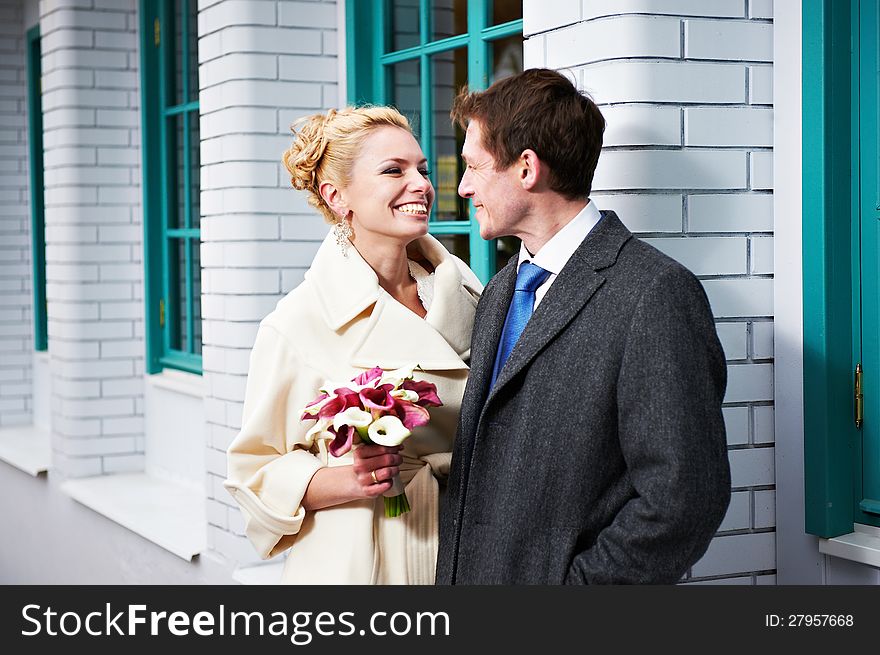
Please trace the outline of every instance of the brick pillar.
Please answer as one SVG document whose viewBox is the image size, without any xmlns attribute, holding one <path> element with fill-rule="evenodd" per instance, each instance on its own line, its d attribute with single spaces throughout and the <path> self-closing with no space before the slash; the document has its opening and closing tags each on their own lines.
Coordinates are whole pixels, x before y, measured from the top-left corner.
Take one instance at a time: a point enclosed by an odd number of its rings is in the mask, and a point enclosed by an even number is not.
<svg viewBox="0 0 880 655">
<path fill-rule="evenodd" d="M 0 427 L 30 423 L 32 419 L 32 378 L 33 338 L 30 217 L 29 208 L 26 66 L 24 28 L 20 0 L 0 0 Z"/>
<path fill-rule="evenodd" d="M 225 451 L 239 429 L 249 356 L 259 321 L 272 310 L 279 297 L 299 283 L 328 227 L 307 204 L 304 196 L 292 190 L 280 157 L 291 141 L 289 126 L 297 117 L 337 105 L 336 38 L 337 8 L 335 2 L 223 1 L 200 4 L 199 29 L 202 188 L 203 360 L 206 395 L 209 546 L 237 562 L 256 560 L 255 552 L 245 538 L 240 511 L 221 484 L 226 475 Z"/>
<path fill-rule="evenodd" d="M 141 469 L 143 465 L 143 366 L 142 245 L 136 0 L 59 0 L 41 3 L 45 164 L 48 328 L 53 400 L 53 466 L 62 475 L 74 477 Z"/>
</svg>

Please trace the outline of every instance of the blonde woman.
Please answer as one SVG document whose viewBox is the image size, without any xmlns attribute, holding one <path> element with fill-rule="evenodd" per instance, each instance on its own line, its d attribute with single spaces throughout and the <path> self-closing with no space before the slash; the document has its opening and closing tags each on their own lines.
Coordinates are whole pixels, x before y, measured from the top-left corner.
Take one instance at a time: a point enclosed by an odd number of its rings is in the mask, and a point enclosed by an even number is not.
<svg viewBox="0 0 880 655">
<path fill-rule="evenodd" d="M 389 107 L 353 107 L 310 116 L 294 124 L 295 140 L 283 158 L 295 188 L 308 194 L 309 201 L 332 226 L 301 283 L 262 322 L 252 351 L 241 431 L 228 449 L 228 489 L 243 511 L 248 536 L 263 559 L 288 552 L 281 581 L 292 584 L 432 584 L 437 550 L 438 502 L 446 475 L 468 368 L 471 328 L 481 285 L 472 272 L 426 231 L 435 194 L 423 154 L 405 117 Z M 346 381 L 375 366 L 390 370 L 414 363 L 422 367 L 417 376 L 435 384 L 444 406 L 431 409 L 430 424 L 417 428 L 401 448 L 362 444 L 339 458 L 322 452 L 306 434 L 312 424 L 300 421 L 302 410 L 326 380 Z M 412 511 L 398 517 L 385 518 L 382 496 L 398 473 L 405 486 Z"/>
</svg>

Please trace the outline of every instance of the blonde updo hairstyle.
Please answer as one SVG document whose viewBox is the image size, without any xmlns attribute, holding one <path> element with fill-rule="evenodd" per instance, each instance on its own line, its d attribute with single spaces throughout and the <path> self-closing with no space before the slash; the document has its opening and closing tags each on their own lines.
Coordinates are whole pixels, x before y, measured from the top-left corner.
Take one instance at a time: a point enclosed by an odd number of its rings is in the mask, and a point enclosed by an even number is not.
<svg viewBox="0 0 880 655">
<path fill-rule="evenodd" d="M 343 190 L 350 184 L 353 163 L 359 154 L 362 143 L 373 129 L 384 126 L 394 126 L 412 133 L 408 120 L 394 108 L 385 106 L 350 106 L 338 111 L 331 108 L 326 114 L 315 114 L 298 119 L 291 127 L 295 135 L 293 143 L 283 156 L 283 162 L 290 174 L 294 189 L 308 191 L 308 202 L 321 212 L 327 222 L 331 224 L 341 221 L 321 195 L 319 186 L 326 181 Z"/>
</svg>

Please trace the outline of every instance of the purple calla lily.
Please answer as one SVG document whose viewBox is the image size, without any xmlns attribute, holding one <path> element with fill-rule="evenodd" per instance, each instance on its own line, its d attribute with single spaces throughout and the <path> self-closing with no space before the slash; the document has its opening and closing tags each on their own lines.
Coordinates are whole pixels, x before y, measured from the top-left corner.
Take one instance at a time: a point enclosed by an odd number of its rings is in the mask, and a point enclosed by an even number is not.
<svg viewBox="0 0 880 655">
<path fill-rule="evenodd" d="M 443 404 L 436 392 L 436 386 L 432 383 L 424 381 L 419 381 L 408 379 L 403 382 L 401 386 L 403 389 L 416 392 L 419 397 L 417 404 L 423 407 L 439 407 Z"/>
</svg>

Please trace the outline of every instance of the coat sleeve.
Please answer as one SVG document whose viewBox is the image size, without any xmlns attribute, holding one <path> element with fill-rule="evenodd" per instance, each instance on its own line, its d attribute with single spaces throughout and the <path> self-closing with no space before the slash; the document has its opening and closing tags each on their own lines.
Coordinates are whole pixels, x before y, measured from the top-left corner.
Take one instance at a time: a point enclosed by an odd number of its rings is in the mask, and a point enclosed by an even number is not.
<svg viewBox="0 0 880 655">
<path fill-rule="evenodd" d="M 633 495 L 605 528 L 601 529 L 593 546 L 575 556 L 565 582 L 572 584 L 633 583 L 667 584 L 677 582 L 706 550 L 726 512 L 730 497 L 730 475 L 721 407 L 726 387 L 726 365 L 705 293 L 698 279 L 684 268 L 674 264 L 658 274 L 651 286 L 644 291 L 630 324 L 617 385 L 618 437 Z"/>
<path fill-rule="evenodd" d="M 242 509 L 245 518 L 247 535 L 262 558 L 272 557 L 291 547 L 306 515 L 301 502 L 312 477 L 325 463 L 309 451 L 313 444 L 305 437 L 310 425 L 300 421 L 301 409 L 316 396 L 320 381 L 299 359 L 287 340 L 273 327 L 264 323 L 259 330 L 251 356 L 242 420 L 242 429 L 227 450 L 227 479 L 224 485 Z"/>
</svg>

